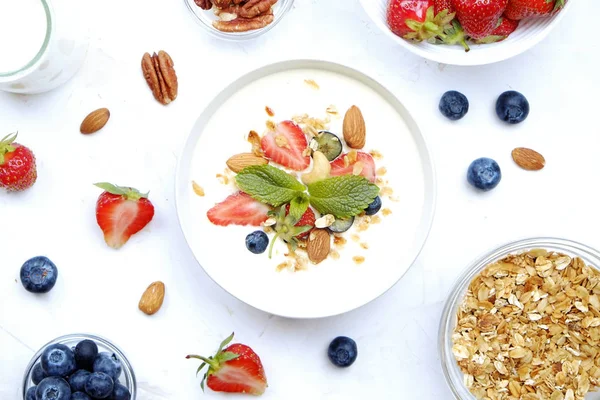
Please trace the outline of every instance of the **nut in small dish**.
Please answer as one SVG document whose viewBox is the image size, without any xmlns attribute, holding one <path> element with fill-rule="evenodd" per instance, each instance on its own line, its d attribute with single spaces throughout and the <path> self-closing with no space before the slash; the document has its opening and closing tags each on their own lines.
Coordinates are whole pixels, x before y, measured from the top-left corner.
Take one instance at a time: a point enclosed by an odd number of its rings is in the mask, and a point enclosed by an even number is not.
<svg viewBox="0 0 600 400">
<path fill-rule="evenodd" d="M 148 53 L 144 54 L 141 65 L 144 77 L 156 100 L 165 105 L 176 99 L 178 91 L 178 81 L 173 61 L 169 54 L 162 50 L 152 55 Z"/>
<path fill-rule="evenodd" d="M 271 24 L 274 20 L 273 7 L 279 0 L 194 0 L 196 4 L 201 8 L 207 10 L 214 5 L 215 9 L 215 14 L 220 18 L 212 23 L 213 27 L 218 30 L 223 32 L 234 33 L 246 32 L 263 28 Z"/>
</svg>

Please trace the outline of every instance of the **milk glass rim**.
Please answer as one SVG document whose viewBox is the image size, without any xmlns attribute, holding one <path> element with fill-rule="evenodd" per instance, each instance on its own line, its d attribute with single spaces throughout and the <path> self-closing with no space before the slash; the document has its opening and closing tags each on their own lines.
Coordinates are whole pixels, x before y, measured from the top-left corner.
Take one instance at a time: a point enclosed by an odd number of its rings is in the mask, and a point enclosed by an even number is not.
<svg viewBox="0 0 600 400">
<path fill-rule="evenodd" d="M 5 72 L 0 71 L 0 82 L 5 82 L 18 79 L 25 75 L 42 61 L 43 58 L 46 53 L 54 30 L 53 17 L 54 17 L 52 8 L 49 0 L 39 0 L 42 4 L 45 11 L 47 24 L 45 38 L 41 47 L 37 54 L 26 64 L 17 70 Z"/>
</svg>

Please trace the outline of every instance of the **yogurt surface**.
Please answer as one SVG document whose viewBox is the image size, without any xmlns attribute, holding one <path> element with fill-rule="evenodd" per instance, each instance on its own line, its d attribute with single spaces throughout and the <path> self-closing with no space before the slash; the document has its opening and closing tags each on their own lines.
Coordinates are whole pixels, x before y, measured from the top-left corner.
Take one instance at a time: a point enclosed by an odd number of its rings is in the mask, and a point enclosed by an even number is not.
<svg viewBox="0 0 600 400">
<path fill-rule="evenodd" d="M 45 40 L 48 26 L 48 20 L 46 10 L 42 0 L 0 0 L 0 55 L 0 75 L 5 75 L 20 70 L 31 62 L 41 50 Z"/>
</svg>

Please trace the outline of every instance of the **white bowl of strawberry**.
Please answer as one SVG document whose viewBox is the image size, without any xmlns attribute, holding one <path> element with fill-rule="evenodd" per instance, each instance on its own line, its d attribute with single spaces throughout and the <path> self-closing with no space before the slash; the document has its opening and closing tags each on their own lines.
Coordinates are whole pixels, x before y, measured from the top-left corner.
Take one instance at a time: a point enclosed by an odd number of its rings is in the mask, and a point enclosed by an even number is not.
<svg viewBox="0 0 600 400">
<path fill-rule="evenodd" d="M 360 0 L 366 12 L 382 30 L 403 47 L 420 56 L 437 62 L 454 65 L 483 65 L 506 60 L 527 51 L 546 37 L 556 26 L 573 2 L 568 0 L 491 0 L 487 1 L 475 0 Z"/>
</svg>

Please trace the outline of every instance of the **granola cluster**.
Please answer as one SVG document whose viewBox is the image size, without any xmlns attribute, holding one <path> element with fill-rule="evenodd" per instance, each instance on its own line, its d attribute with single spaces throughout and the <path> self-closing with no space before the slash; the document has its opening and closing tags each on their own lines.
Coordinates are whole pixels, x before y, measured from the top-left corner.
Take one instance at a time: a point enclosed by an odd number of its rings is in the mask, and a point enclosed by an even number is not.
<svg viewBox="0 0 600 400">
<path fill-rule="evenodd" d="M 581 259 L 537 248 L 524 254 L 512 255 L 488 266 L 472 280 L 457 314 L 457 323 L 452 336 L 452 351 L 464 375 L 464 383 L 477 399 L 506 400 L 583 400 L 587 393 L 596 389 L 600 380 L 600 273 Z"/>
</svg>

